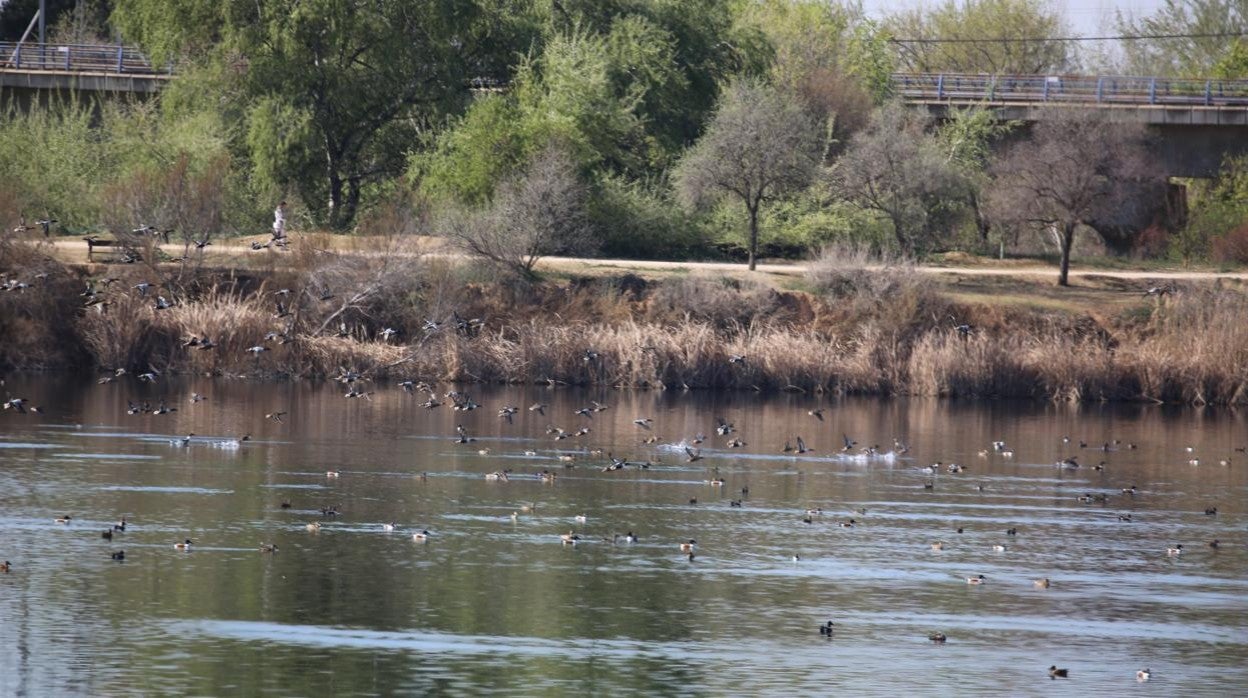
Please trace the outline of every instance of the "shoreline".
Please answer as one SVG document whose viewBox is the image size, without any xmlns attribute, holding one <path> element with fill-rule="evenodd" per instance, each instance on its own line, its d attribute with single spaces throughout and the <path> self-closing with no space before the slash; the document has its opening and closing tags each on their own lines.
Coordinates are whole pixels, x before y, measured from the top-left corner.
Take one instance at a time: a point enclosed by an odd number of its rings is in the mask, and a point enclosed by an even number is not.
<svg viewBox="0 0 1248 698">
<path fill-rule="evenodd" d="M 292 250 L 289 269 L 221 274 L 161 264 L 109 266 L 105 277 L 63 265 L 34 246 L 8 243 L 0 248 L 0 269 L 25 286 L 0 293 L 1 366 L 5 371 L 42 370 L 184 373 L 239 378 L 329 378 L 346 373 L 399 381 L 807 392 L 813 394 L 991 398 L 1084 402 L 1110 401 L 1176 404 L 1248 404 L 1248 299 L 1246 293 L 1220 284 L 1186 284 L 1149 297 L 1129 288 L 1064 292 L 1018 280 L 983 282 L 974 294 L 964 280 L 946 283 L 904 265 L 867 266 L 859 260 L 815 260 L 790 289 L 764 277 L 689 274 L 650 278 L 628 273 L 525 284 L 503 280 L 490 268 L 445 258 L 378 256 L 359 258 Z"/>
</svg>

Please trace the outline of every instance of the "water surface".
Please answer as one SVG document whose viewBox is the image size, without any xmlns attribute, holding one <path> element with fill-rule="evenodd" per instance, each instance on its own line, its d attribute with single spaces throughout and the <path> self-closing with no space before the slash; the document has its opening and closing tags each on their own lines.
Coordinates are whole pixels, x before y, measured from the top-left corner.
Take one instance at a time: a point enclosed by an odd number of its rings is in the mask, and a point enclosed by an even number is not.
<svg viewBox="0 0 1248 698">
<path fill-rule="evenodd" d="M 0 695 L 240 694 L 798 694 L 1074 694 L 1232 695 L 1248 682 L 1248 479 L 1244 415 L 1233 411 L 1030 403 L 834 399 L 814 396 L 467 387 L 480 410 L 421 409 L 425 397 L 380 384 L 370 400 L 347 400 L 338 384 L 259 384 L 205 381 L 146 384 L 17 377 L 4 388 L 46 408 L 45 414 L 0 413 L 0 556 L 14 565 L 0 580 Z M 164 399 L 179 409 L 171 415 L 126 415 L 127 401 Z M 609 454 L 651 466 L 603 472 Z M 935 462 L 963 464 L 965 472 L 923 472 Z M 99 535 L 124 516 L 128 527 L 108 542 Z M 610 407 L 589 417 L 574 414 L 593 399 Z M 707 435 L 696 463 L 685 454 L 698 434 Z M 521 407 L 512 425 L 496 416 L 504 404 Z M 1069 681 L 1050 681 L 1050 664 L 1070 668 Z M 555 441 L 549 426 L 590 433 Z M 812 452 L 782 454 L 800 435 Z M 698 541 L 692 562 L 678 548 L 688 538 Z M 731 435 L 716 435 L 717 417 L 736 425 Z M 829 618 L 836 624 L 831 641 L 816 631 Z M 1151 667 L 1153 680 L 1139 686 L 1135 671 Z M 475 440 L 454 444 L 457 423 Z M 508 481 L 487 481 L 485 474 L 507 469 Z M 574 546 L 559 541 L 570 530 L 583 538 Z M 195 541 L 189 553 L 173 549 L 185 537 Z M 942 646 L 927 641 L 933 631 L 949 636 Z M 1081 468 L 1054 465 L 1074 455 Z M 632 530 L 637 543 L 612 542 Z M 844 435 L 861 443 L 844 453 Z M 652 432 L 632 422 L 652 417 Z M 857 449 L 879 443 L 876 457 Z M 1014 456 L 992 450 L 1002 440 Z M 547 403 L 545 415 L 524 408 Z"/>
</svg>

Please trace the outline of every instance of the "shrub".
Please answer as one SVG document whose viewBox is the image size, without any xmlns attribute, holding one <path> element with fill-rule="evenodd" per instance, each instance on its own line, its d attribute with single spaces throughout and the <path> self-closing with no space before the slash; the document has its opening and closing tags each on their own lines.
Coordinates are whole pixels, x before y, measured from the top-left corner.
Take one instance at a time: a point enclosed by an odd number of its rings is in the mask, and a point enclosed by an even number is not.
<svg viewBox="0 0 1248 698">
<path fill-rule="evenodd" d="M 1248 263 L 1248 224 L 1243 224 L 1214 239 L 1212 246 L 1212 256 L 1214 261 L 1241 264 Z"/>
</svg>

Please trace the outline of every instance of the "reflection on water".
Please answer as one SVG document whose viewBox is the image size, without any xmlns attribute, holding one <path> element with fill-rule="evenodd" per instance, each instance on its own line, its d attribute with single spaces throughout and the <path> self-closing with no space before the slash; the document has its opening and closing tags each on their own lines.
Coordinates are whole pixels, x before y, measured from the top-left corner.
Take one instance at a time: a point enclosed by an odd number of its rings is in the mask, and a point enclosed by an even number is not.
<svg viewBox="0 0 1248 698">
<path fill-rule="evenodd" d="M 378 385 L 371 401 L 343 399 L 337 385 L 210 382 L 80 386 L 74 381 L 18 378 L 5 388 L 47 408 L 45 414 L 0 415 L 0 556 L 14 565 L 0 580 L 0 694 L 308 694 L 777 693 L 1075 693 L 1235 694 L 1248 678 L 1248 559 L 1245 508 L 1248 433 L 1240 412 L 1135 406 L 1075 407 L 1033 403 L 849 400 L 790 395 L 619 392 L 469 387 L 480 410 L 421 409 L 425 397 Z M 127 415 L 127 401 L 164 400 L 180 409 L 169 415 Z M 1050 681 L 1048 665 L 1070 667 L 1069 681 Z M 513 425 L 496 416 L 503 405 L 520 406 Z M 547 427 L 590 433 L 555 441 Z M 830 642 L 816 631 L 830 617 L 837 624 Z M 736 425 L 732 435 L 715 434 L 717 417 Z M 693 561 L 678 549 L 689 538 L 698 541 Z M 696 463 L 684 450 L 705 433 Z M 810 453 L 782 453 L 801 436 Z M 1134 672 L 1148 666 L 1154 678 L 1137 686 Z M 611 408 L 578 415 L 595 398 Z M 474 440 L 454 444 L 457 423 Z M 937 630 L 950 638 L 943 646 L 926 640 Z M 560 542 L 571 529 L 582 538 L 575 546 Z M 631 463 L 609 471 L 609 454 Z M 102 538 L 125 515 L 127 529 Z M 1073 455 L 1080 468 L 1055 466 Z M 190 553 L 172 545 L 190 537 Z M 524 407 L 546 402 L 546 415 Z M 192 406 L 192 390 L 209 398 Z M 823 405 L 823 422 L 807 413 Z M 633 422 L 653 418 L 651 432 Z M 507 469 L 506 481 L 484 476 Z"/>
</svg>

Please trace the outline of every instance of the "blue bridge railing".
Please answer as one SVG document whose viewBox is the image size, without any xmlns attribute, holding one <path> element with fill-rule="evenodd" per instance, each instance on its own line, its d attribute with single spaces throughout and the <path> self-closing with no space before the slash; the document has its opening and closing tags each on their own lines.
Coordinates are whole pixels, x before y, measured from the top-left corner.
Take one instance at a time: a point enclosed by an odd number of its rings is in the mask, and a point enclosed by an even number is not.
<svg viewBox="0 0 1248 698">
<path fill-rule="evenodd" d="M 891 76 L 895 94 L 905 100 L 959 103 L 1047 102 L 1140 105 L 1171 105 L 1248 108 L 1248 80 L 1176 79 L 1151 77 L 1058 75 L 1048 76 L 1020 76 L 973 74 L 926 74 L 896 73 Z M 156 68 L 137 48 L 123 45 L 23 44 L 0 42 L 0 70 L 82 72 L 156 76 L 172 74 L 172 66 Z"/>
<path fill-rule="evenodd" d="M 895 93 L 906 100 L 968 103 L 1051 102 L 1105 104 L 1170 105 L 1221 107 L 1248 107 L 1248 80 L 1213 80 L 1112 76 L 1004 76 L 957 74 L 893 74 L 892 79 Z"/>
<path fill-rule="evenodd" d="M 158 69 L 136 48 L 122 45 L 60 44 L 49 44 L 0 42 L 0 70 L 81 72 L 79 73 L 105 73 L 154 76 L 171 73 L 171 68 Z"/>
</svg>

